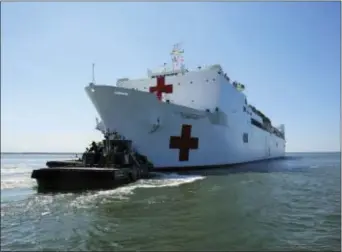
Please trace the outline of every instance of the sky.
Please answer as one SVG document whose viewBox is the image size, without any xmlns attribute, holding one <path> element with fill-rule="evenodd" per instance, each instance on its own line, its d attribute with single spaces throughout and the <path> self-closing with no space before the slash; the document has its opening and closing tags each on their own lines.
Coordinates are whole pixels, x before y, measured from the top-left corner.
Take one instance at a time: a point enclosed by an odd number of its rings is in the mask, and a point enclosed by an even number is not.
<svg viewBox="0 0 342 252">
<path fill-rule="evenodd" d="M 92 63 L 96 64 L 95 72 L 97 84 L 115 84 L 118 77 L 141 78 L 146 77 L 147 68 L 155 68 L 170 60 L 169 53 L 176 42 L 183 42 L 185 63 L 189 69 L 202 65 L 220 64 L 231 79 L 245 84 L 248 101 L 269 117 L 275 125 L 285 124 L 287 147 L 288 152 L 325 151 L 340 151 L 340 59 L 341 51 L 340 2 L 178 2 L 170 3 L 164 2 L 137 3 L 101 2 L 21 3 L 17 2 L 1 4 L 1 152 L 81 152 L 93 140 L 101 140 L 101 133 L 95 130 L 96 111 L 85 93 L 84 88 L 92 79 Z"/>
</svg>

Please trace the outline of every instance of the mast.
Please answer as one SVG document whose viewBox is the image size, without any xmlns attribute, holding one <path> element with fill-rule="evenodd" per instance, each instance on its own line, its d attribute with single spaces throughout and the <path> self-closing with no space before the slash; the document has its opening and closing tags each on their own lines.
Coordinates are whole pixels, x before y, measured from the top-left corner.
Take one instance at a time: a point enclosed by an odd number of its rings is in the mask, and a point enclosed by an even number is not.
<svg viewBox="0 0 342 252">
<path fill-rule="evenodd" d="M 93 63 L 92 66 L 92 83 L 95 84 L 95 63 Z"/>
<path fill-rule="evenodd" d="M 176 43 L 178 44 L 174 44 L 173 49 L 170 54 L 173 66 L 173 71 L 176 70 L 176 67 L 180 66 L 180 69 L 183 71 L 185 68 L 184 63 L 184 59 L 183 57 L 184 51 L 181 47 L 181 43 Z"/>
</svg>

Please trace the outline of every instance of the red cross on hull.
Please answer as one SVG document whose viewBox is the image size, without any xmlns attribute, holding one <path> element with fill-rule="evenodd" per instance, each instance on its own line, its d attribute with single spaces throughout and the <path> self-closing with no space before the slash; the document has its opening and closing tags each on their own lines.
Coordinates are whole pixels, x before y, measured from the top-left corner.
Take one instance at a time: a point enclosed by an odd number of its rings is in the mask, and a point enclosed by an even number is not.
<svg viewBox="0 0 342 252">
<path fill-rule="evenodd" d="M 171 84 L 166 85 L 165 82 L 165 76 L 158 76 L 157 79 L 157 85 L 149 88 L 149 92 L 152 93 L 156 93 L 157 99 L 161 101 L 162 99 L 162 93 L 173 93 L 173 85 Z"/>
<path fill-rule="evenodd" d="M 181 136 L 172 136 L 170 137 L 169 146 L 170 149 L 179 149 L 179 161 L 188 161 L 189 159 L 189 155 L 190 149 L 198 149 L 199 143 L 199 139 L 196 137 L 191 137 L 191 135 L 192 125 L 182 124 L 182 129 Z"/>
</svg>

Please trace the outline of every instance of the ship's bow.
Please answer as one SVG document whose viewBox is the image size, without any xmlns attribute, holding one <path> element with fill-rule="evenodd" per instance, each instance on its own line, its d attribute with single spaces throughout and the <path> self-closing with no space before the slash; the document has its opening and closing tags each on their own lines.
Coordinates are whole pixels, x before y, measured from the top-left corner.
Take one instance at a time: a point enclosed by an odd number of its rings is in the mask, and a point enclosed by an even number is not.
<svg viewBox="0 0 342 252">
<path fill-rule="evenodd" d="M 149 93 L 125 88 L 101 85 L 90 85 L 85 88 L 85 90 L 101 118 L 106 128 L 111 131 L 116 131 L 128 138 L 133 137 L 141 129 L 148 129 L 158 116 L 158 102 L 155 97 L 155 96 Z"/>
</svg>

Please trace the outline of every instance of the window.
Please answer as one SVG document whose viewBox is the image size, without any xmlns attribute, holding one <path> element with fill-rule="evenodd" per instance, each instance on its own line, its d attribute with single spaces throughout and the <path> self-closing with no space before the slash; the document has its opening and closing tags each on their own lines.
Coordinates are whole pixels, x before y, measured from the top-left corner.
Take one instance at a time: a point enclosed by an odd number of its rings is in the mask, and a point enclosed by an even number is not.
<svg viewBox="0 0 342 252">
<path fill-rule="evenodd" d="M 243 107 L 243 111 L 246 112 L 246 107 Z"/>
<path fill-rule="evenodd" d="M 244 143 L 248 143 L 248 133 L 243 133 L 243 141 Z"/>
<path fill-rule="evenodd" d="M 251 118 L 251 124 L 265 131 L 267 131 L 267 130 L 263 124 L 253 118 Z"/>
</svg>

